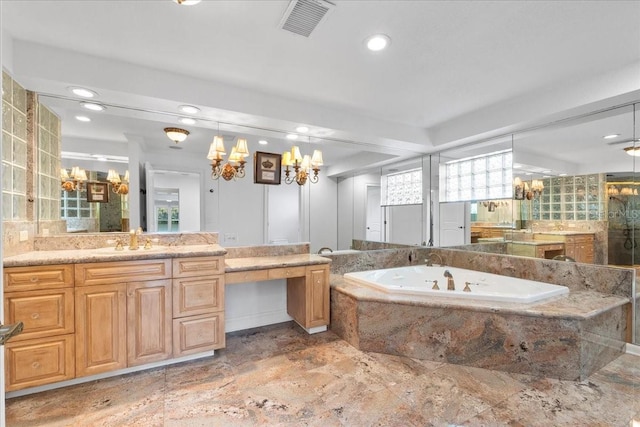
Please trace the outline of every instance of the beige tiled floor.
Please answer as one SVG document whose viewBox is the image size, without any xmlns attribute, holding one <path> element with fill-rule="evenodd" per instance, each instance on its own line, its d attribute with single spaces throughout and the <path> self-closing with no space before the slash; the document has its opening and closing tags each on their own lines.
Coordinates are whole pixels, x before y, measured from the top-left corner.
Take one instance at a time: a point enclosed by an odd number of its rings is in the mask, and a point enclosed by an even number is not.
<svg viewBox="0 0 640 427">
<path fill-rule="evenodd" d="M 625 354 L 583 382 L 553 380 L 358 351 L 330 332 L 309 336 L 295 325 L 288 323 L 228 336 L 226 349 L 218 351 L 214 357 L 13 399 L 7 401 L 7 426 L 245 426 L 263 425 L 328 426 L 424 426 L 438 425 L 500 426 L 629 426 L 633 417 L 640 421 L 640 357 Z"/>
</svg>

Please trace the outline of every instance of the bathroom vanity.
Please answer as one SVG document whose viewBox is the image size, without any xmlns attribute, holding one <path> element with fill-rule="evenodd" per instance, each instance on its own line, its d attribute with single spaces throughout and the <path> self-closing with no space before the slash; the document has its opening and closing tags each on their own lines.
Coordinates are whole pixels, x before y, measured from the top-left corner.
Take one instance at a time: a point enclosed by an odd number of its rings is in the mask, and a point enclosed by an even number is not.
<svg viewBox="0 0 640 427">
<path fill-rule="evenodd" d="M 329 259 L 306 253 L 252 257 L 250 248 L 244 257 L 225 260 L 226 249 L 214 244 L 174 246 L 146 251 L 116 251 L 112 248 L 80 250 L 36 251 L 4 259 L 5 319 L 7 323 L 24 321 L 24 332 L 5 345 L 6 391 L 14 391 L 61 382 L 93 379 L 109 374 L 113 375 L 208 355 L 225 346 L 225 284 L 278 279 L 287 279 L 287 311 L 292 318 L 310 333 L 326 330 L 329 320 Z"/>
</svg>

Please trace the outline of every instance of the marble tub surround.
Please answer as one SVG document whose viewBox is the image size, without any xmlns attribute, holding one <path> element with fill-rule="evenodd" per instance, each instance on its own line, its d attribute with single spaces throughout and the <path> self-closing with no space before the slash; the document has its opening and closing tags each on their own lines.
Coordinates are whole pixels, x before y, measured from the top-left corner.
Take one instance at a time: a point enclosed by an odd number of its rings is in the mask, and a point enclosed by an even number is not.
<svg viewBox="0 0 640 427">
<path fill-rule="evenodd" d="M 631 300 L 635 271 L 630 268 L 615 268 L 602 265 L 553 261 L 544 259 L 513 256 L 489 253 L 467 251 L 458 249 L 436 248 L 430 250 L 437 251 L 448 265 L 467 269 L 567 286 L 571 290 L 588 290 L 625 297 Z"/>
<path fill-rule="evenodd" d="M 431 248 L 412 246 L 397 247 L 399 248 L 389 249 L 368 250 L 360 252 L 336 254 L 328 253 L 323 253 L 322 256 L 332 260 L 331 267 L 331 272 L 335 274 L 342 274 L 355 271 L 361 271 L 405 266 L 412 265 L 424 264 Z"/>
<path fill-rule="evenodd" d="M 310 247 L 309 243 L 302 243 L 298 244 L 287 244 L 265 245 L 234 247 L 227 247 L 227 259 L 234 258 L 242 258 L 261 257 L 306 254 L 310 254 Z"/>
<path fill-rule="evenodd" d="M 586 291 L 576 291 L 567 295 L 536 304 L 516 304 L 388 294 L 353 284 L 338 275 L 332 275 L 331 314 L 331 329 L 359 350 L 398 355 L 437 362 L 443 362 L 538 376 L 575 380 L 582 380 L 623 353 L 631 330 L 628 321 L 631 307 L 627 298 Z"/>
<path fill-rule="evenodd" d="M 316 426 L 434 426 L 457 425 L 480 426 L 628 426 L 633 418 L 640 419 L 637 396 L 640 391 L 640 374 L 637 356 L 623 355 L 582 382 L 565 381 L 503 372 L 356 350 L 331 332 L 309 335 L 293 324 L 288 323 L 228 334 L 227 348 L 219 351 L 214 357 L 6 400 L 6 424 L 15 427 L 38 426 L 214 426 L 299 425 Z"/>
<path fill-rule="evenodd" d="M 363 251 L 375 250 L 388 249 L 392 249 L 405 248 L 409 246 L 404 244 L 397 244 L 385 242 L 380 242 L 363 240 L 353 239 L 351 249 Z"/>
</svg>

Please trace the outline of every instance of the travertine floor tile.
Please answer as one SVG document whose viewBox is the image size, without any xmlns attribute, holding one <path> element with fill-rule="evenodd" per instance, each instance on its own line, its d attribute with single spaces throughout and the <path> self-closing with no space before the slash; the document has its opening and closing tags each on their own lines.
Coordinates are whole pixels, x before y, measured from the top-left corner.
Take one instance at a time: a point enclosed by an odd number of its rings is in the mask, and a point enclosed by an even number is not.
<svg viewBox="0 0 640 427">
<path fill-rule="evenodd" d="M 212 357 L 13 399 L 6 401 L 8 426 L 256 426 L 448 426 L 452 425 L 487 426 L 628 426 L 632 417 L 640 418 L 640 358 L 625 354 L 583 382 L 562 381 L 374 353 L 360 352 L 330 332 L 309 336 L 297 326 L 288 323 L 228 335 L 226 349 L 220 350 Z"/>
</svg>

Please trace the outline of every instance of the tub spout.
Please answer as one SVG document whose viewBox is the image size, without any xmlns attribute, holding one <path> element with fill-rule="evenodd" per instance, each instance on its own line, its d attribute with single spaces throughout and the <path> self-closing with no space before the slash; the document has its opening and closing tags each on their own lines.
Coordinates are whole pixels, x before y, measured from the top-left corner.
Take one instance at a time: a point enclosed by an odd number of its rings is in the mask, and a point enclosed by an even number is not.
<svg viewBox="0 0 640 427">
<path fill-rule="evenodd" d="M 439 267 L 440 266 L 444 266 L 444 262 L 442 258 L 439 254 L 434 252 L 430 252 L 427 256 L 427 258 L 425 261 L 427 266 L 433 266 L 434 259 L 437 258 Z"/>
<path fill-rule="evenodd" d="M 317 253 L 320 254 L 327 252 L 331 253 L 333 252 L 331 248 L 327 247 L 321 247 L 323 248 L 319 249 Z"/>
<path fill-rule="evenodd" d="M 447 279 L 447 290 L 455 290 L 455 286 L 454 279 L 452 275 L 449 271 L 450 270 L 445 270 L 444 273 L 444 277 L 448 278 Z"/>
</svg>

